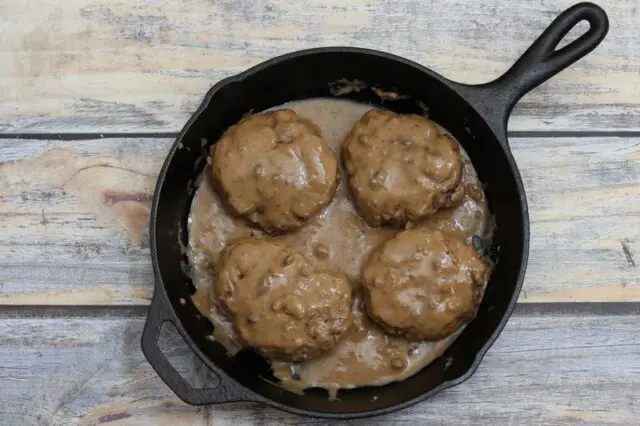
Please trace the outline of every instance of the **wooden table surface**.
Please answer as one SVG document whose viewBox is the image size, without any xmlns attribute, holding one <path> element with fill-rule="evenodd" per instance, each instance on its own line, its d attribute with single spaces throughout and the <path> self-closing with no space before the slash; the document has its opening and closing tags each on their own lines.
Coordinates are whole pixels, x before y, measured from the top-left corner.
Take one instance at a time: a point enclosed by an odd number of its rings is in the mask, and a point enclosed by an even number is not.
<svg viewBox="0 0 640 426">
<path fill-rule="evenodd" d="M 451 78 L 472 84 L 487 81 L 503 73 L 560 11 L 574 3 L 568 0 L 461 1 L 336 0 L 225 0 L 160 2 L 156 0 L 83 0 L 43 1 L 5 0 L 0 3 L 0 343 L 0 425 L 63 424 L 322 424 L 251 403 L 196 408 L 181 403 L 151 369 L 138 347 L 153 284 L 148 245 L 149 203 L 159 168 L 175 136 L 213 83 L 270 57 L 297 49 L 326 45 L 347 45 L 378 48 L 418 61 Z M 402 412 L 356 424 L 640 424 L 640 24 L 638 0 L 599 1 L 609 14 L 612 27 L 606 40 L 592 54 L 521 99 L 509 124 L 511 145 L 524 179 L 531 215 L 531 250 L 525 285 L 514 315 L 472 379 Z M 173 332 L 162 338 L 172 360 L 187 377 L 202 378 L 202 366 Z"/>
</svg>

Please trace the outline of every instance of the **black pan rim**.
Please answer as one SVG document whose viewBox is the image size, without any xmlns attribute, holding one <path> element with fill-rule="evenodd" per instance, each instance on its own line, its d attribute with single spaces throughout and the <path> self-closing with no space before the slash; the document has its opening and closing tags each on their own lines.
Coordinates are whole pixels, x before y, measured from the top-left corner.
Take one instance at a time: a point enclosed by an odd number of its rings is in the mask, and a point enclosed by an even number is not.
<svg viewBox="0 0 640 426">
<path fill-rule="evenodd" d="M 157 225 L 156 220 L 159 202 L 167 170 L 186 132 L 207 108 L 216 93 L 224 87 L 234 83 L 240 83 L 246 78 L 270 66 L 303 56 L 323 54 L 344 54 L 373 55 L 410 66 L 454 90 L 456 84 L 430 69 L 408 59 L 386 52 L 365 48 L 338 46 L 328 46 L 294 51 L 262 62 L 238 74 L 226 78 L 218 82 L 208 91 L 199 107 L 186 123 L 168 153 L 157 180 L 151 211 L 151 220 L 150 247 L 155 280 L 154 293 L 159 292 L 167 300 L 166 285 L 160 274 L 157 253 Z M 508 308 L 489 339 L 477 353 L 473 362 L 464 374 L 455 379 L 443 382 L 436 387 L 418 396 L 401 403 L 375 410 L 350 413 L 302 410 L 275 401 L 262 396 L 247 388 L 250 392 L 256 396 L 254 400 L 294 414 L 329 419 L 350 419 L 377 416 L 391 413 L 417 404 L 444 390 L 458 385 L 469 379 L 476 371 L 488 351 L 495 342 L 508 322 L 516 303 L 524 281 L 528 257 L 530 237 L 528 207 L 523 184 L 516 164 L 506 144 L 506 135 L 495 135 L 508 159 L 520 196 L 520 208 L 523 213 L 523 234 L 522 258 L 515 288 Z M 206 366 L 210 368 L 216 364 L 208 358 L 191 338 L 179 319 L 171 303 L 166 304 L 181 336 Z"/>
</svg>

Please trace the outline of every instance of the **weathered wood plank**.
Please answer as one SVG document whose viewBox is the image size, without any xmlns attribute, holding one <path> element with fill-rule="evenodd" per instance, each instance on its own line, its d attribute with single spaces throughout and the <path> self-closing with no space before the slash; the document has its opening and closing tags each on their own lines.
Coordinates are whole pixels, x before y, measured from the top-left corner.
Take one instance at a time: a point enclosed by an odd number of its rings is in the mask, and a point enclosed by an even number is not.
<svg viewBox="0 0 640 426">
<path fill-rule="evenodd" d="M 0 140 L 0 216 L 0 304 L 23 305 L 62 304 L 147 304 L 152 291 L 152 277 L 147 240 L 149 204 L 157 173 L 172 141 L 168 139 L 105 139 L 84 141 Z M 529 199 L 532 224 L 531 257 L 521 302 L 601 301 L 640 301 L 640 240 L 637 230 L 640 213 L 640 138 L 602 138 L 513 138 L 511 143 L 523 176 Z"/>
<path fill-rule="evenodd" d="M 90 0 L 71 0 L 63 2 L 29 1 L 2 1 L 0 16 L 11 17 L 0 24 L 0 64 L 0 132 L 150 132 L 179 130 L 213 83 L 271 57 L 299 49 L 330 45 L 347 45 L 380 49 L 420 62 L 453 79 L 474 84 L 487 81 L 503 73 L 554 18 L 577 0 L 509 1 L 491 0 L 480 2 L 429 0 L 408 2 L 397 0 L 360 0 L 353 2 L 312 0 L 302 3 L 286 0 L 201 2 L 194 0 L 161 4 L 153 0 L 120 1 Z M 602 45 L 592 54 L 521 101 L 509 126 L 513 130 L 640 130 L 640 45 L 639 10 L 634 0 L 600 0 L 611 17 L 611 31 Z"/>
<path fill-rule="evenodd" d="M 473 377 L 467 382 L 412 408 L 387 416 L 354 424 L 482 424 L 490 422 L 497 424 L 634 424 L 640 414 L 640 407 L 636 403 L 640 395 L 640 330 L 637 326 L 639 316 L 627 315 L 594 317 L 570 315 L 514 316 Z M 144 358 L 138 346 L 143 318 L 9 318 L 0 323 L 0 424 L 107 424 L 111 425 L 152 424 L 323 424 L 310 419 L 301 418 L 254 404 L 229 404 L 207 408 L 190 407 L 181 403 L 158 378 Z M 192 380 L 205 380 L 201 365 L 175 334 L 167 333 L 164 343 L 169 350 L 170 359 Z"/>
</svg>

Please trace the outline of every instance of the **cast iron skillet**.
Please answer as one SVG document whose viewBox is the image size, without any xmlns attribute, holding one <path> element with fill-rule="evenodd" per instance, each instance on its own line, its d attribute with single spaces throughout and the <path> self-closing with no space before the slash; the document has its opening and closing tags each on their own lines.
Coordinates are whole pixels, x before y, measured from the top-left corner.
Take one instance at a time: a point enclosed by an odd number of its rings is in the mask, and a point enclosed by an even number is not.
<svg viewBox="0 0 640 426">
<path fill-rule="evenodd" d="M 414 404 L 469 378 L 506 323 L 517 300 L 524 277 L 529 245 L 529 224 L 526 198 L 519 172 L 509 149 L 506 132 L 509 115 L 516 102 L 526 93 L 593 50 L 604 38 L 608 30 L 608 17 L 601 8 L 591 3 L 580 3 L 562 13 L 503 76 L 489 83 L 475 86 L 453 82 L 420 65 L 399 57 L 377 51 L 343 47 L 320 48 L 294 52 L 268 61 L 218 83 L 209 91 L 200 107 L 183 129 L 169 153 L 158 178 L 151 215 L 151 251 L 156 283 L 155 291 L 142 337 L 142 350 L 157 373 L 182 400 L 195 405 L 239 401 L 255 401 L 296 413 L 329 418 L 352 418 L 388 413 Z M 245 352 L 230 358 L 220 344 L 205 339 L 213 329 L 208 320 L 199 315 L 190 298 L 194 288 L 180 266 L 187 261 L 180 247 L 187 242 L 186 221 L 194 191 L 193 183 L 202 170 L 204 154 L 222 132 L 249 111 L 258 111 L 294 100 L 335 95 L 335 83 L 346 79 L 366 82 L 370 87 L 410 95 L 409 99 L 385 102 L 384 107 L 400 112 L 422 112 L 418 105 L 422 103 L 428 107 L 429 115 L 453 134 L 465 148 L 484 184 L 497 227 L 492 251 L 497 264 L 489 282 L 477 316 L 444 354 L 416 375 L 401 382 L 383 386 L 340 391 L 337 400 L 331 401 L 324 390 L 312 389 L 299 396 L 280 388 L 262 377 L 266 374 L 264 360 Z M 171 365 L 156 343 L 164 322 L 173 323 L 185 341 L 217 378 L 210 388 L 193 388 Z M 582 20 L 588 21 L 591 29 L 562 49 L 554 50 L 567 33 Z M 349 99 L 380 104 L 381 100 L 372 90 L 361 90 L 344 95 Z"/>
</svg>

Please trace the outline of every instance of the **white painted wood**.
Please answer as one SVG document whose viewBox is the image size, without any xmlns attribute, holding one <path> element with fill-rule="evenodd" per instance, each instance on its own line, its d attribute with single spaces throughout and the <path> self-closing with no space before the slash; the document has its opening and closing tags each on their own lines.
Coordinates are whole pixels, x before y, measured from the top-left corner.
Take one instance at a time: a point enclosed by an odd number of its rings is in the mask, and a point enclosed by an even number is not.
<svg viewBox="0 0 640 426">
<path fill-rule="evenodd" d="M 152 291 L 152 274 L 147 240 L 149 205 L 157 173 L 172 142 L 168 139 L 104 139 L 83 141 L 0 140 L 0 189 L 0 304 L 21 305 L 89 305 L 148 304 Z M 609 301 L 640 301 L 640 238 L 637 231 L 640 214 L 640 138 L 512 138 L 511 144 L 523 176 L 529 200 L 532 229 L 530 261 L 521 302 Z"/>
<path fill-rule="evenodd" d="M 454 80 L 471 83 L 487 82 L 506 70 L 556 15 L 578 0 L 503 1 L 308 0 L 230 0 L 163 2 L 152 0 L 71 0 L 60 2 L 6 0 L 0 4 L 0 132 L 178 132 L 213 83 L 268 58 L 294 50 L 327 45 L 348 45 L 381 49 L 415 60 Z M 148 305 L 153 288 L 147 233 L 150 200 L 158 170 L 173 140 L 158 137 L 67 141 L 0 139 L 0 306 L 0 421 L 0 425 L 60 424 L 165 425 L 325 424 L 253 404 L 230 404 L 214 407 L 190 407 L 180 402 L 155 374 L 139 351 L 143 317 L 10 317 L 11 306 L 61 305 L 58 315 L 77 312 L 77 305 Z M 640 335 L 636 307 L 623 306 L 625 314 L 582 315 L 568 303 L 569 313 L 550 313 L 549 305 L 521 307 L 471 380 L 420 405 L 385 417 L 349 424 L 515 424 L 636 424 L 640 415 Z M 512 138 L 511 144 L 527 190 L 532 226 L 530 263 L 520 302 L 569 302 L 640 301 L 640 173 L 640 138 L 592 137 Z M 611 31 L 602 45 L 591 54 L 521 100 L 508 126 L 513 131 L 640 131 L 640 10 L 634 0 L 601 0 L 611 19 Z M 167 333 L 164 342 L 174 363 L 190 380 L 205 381 L 204 369 L 175 334 Z M 32 312 L 51 313 L 50 307 Z"/>
<path fill-rule="evenodd" d="M 637 326 L 640 317 L 631 315 L 593 317 L 568 314 L 545 316 L 513 317 L 475 375 L 468 381 L 412 408 L 386 416 L 352 424 L 447 424 L 456 425 L 479 424 L 591 424 L 635 424 L 640 413 L 637 401 L 640 397 L 640 330 Z M 0 424 L 114 425 L 171 424 L 231 425 L 260 424 L 323 424 L 310 419 L 297 417 L 255 404 L 229 404 L 207 408 L 190 407 L 180 402 L 160 380 L 144 358 L 138 345 L 143 322 L 141 318 L 11 318 L 0 321 Z M 188 377 L 202 377 L 201 367 L 184 343 L 172 334 L 168 334 L 165 343 L 170 350 L 169 356 Z"/>
<path fill-rule="evenodd" d="M 356 1 L 312 0 L 301 2 L 286 0 L 219 0 L 204 2 L 193 0 L 163 3 L 153 0 L 104 0 L 30 1 L 10 0 L 0 3 L 0 132 L 137 132 L 178 131 L 198 105 L 207 89 L 215 82 L 269 58 L 295 50 L 328 45 L 345 45 L 380 49 L 415 60 L 452 79 L 472 83 L 487 82 L 505 71 L 560 12 L 578 0 L 503 1 L 387 0 L 360 0 Z M 517 106 L 509 126 L 513 130 L 640 130 L 640 26 L 640 11 L 635 0 L 599 0 L 610 16 L 612 31 L 596 51 L 526 97 Z"/>
</svg>

